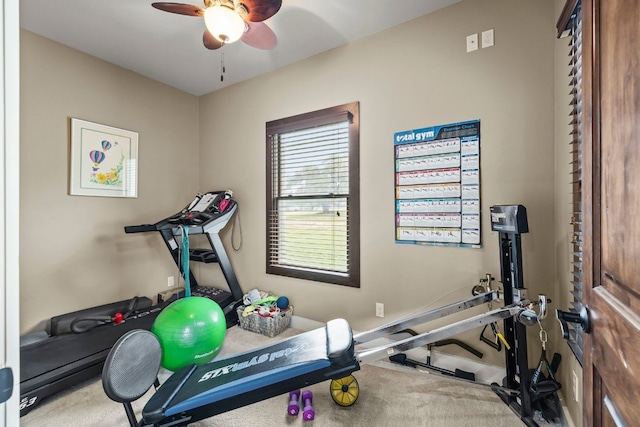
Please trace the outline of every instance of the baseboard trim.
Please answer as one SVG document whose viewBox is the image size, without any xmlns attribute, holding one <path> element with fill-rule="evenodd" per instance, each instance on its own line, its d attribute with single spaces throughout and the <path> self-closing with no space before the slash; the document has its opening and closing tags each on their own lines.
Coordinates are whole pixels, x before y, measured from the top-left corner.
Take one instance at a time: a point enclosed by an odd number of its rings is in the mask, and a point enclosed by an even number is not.
<svg viewBox="0 0 640 427">
<path fill-rule="evenodd" d="M 290 327 L 296 329 L 304 331 L 308 331 L 322 327 L 326 324 L 326 323 L 313 320 L 295 315 L 292 315 L 291 320 Z"/>
</svg>

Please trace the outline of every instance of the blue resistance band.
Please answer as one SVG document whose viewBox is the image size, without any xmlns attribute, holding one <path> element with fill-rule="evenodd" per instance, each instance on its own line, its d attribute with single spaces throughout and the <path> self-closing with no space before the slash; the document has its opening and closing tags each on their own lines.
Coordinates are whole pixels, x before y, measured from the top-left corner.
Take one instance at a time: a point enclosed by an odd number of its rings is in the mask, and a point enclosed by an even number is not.
<svg viewBox="0 0 640 427">
<path fill-rule="evenodd" d="M 190 283 L 189 244 L 187 229 L 184 225 L 181 225 L 182 231 L 182 247 L 181 268 L 183 277 L 185 284 L 185 297 L 191 297 Z"/>
</svg>

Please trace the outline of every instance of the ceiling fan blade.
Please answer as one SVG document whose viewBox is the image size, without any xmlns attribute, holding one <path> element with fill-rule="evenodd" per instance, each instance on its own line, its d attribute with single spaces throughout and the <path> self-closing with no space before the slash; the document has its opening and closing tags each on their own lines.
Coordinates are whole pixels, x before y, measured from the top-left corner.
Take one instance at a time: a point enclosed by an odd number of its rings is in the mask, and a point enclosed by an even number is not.
<svg viewBox="0 0 640 427">
<path fill-rule="evenodd" d="M 151 5 L 157 9 L 168 12 L 173 13 L 190 16 L 204 16 L 204 9 L 194 5 L 180 3 L 164 2 L 156 2 Z"/>
<path fill-rule="evenodd" d="M 211 50 L 215 50 L 221 48 L 223 45 L 223 43 L 216 39 L 206 28 L 203 34 L 203 43 L 206 48 Z"/>
<path fill-rule="evenodd" d="M 247 22 L 247 31 L 242 35 L 241 40 L 246 44 L 255 48 L 263 50 L 270 50 L 276 47 L 277 43 L 277 37 L 273 31 L 263 22 Z"/>
<path fill-rule="evenodd" d="M 247 20 L 254 22 L 260 22 L 265 20 L 276 14 L 279 10 L 283 0 L 242 0 L 241 2 L 248 11 Z"/>
</svg>

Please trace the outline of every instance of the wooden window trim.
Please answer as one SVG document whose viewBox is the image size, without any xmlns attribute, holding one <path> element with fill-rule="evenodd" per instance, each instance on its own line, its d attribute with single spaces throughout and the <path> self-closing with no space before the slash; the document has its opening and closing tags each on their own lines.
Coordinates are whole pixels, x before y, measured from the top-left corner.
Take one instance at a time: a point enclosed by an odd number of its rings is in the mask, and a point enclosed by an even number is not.
<svg viewBox="0 0 640 427">
<path fill-rule="evenodd" d="M 266 232 L 266 274 L 273 274 L 302 279 L 360 288 L 360 242 L 359 151 L 359 102 L 354 102 L 268 122 L 266 126 L 266 157 L 267 161 L 265 226 Z M 273 207 L 272 195 L 274 191 L 272 177 L 274 164 L 272 158 L 271 135 L 324 125 L 347 119 L 350 121 L 349 130 L 349 213 L 348 221 L 349 237 L 348 251 L 349 255 L 349 271 L 348 275 L 333 274 L 329 272 L 313 271 L 269 265 L 270 245 L 270 218 Z"/>
</svg>

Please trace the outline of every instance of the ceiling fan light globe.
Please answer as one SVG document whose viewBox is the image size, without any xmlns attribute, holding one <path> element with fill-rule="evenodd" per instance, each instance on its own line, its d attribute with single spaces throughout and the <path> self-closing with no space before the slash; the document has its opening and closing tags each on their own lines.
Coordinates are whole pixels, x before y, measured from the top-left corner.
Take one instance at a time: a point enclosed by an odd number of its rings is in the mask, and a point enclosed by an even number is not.
<svg viewBox="0 0 640 427">
<path fill-rule="evenodd" d="M 223 43 L 231 43 L 236 41 L 241 37 L 245 30 L 245 24 L 243 19 L 232 9 L 228 7 L 220 5 L 215 5 L 206 9 L 204 13 L 204 18 L 207 29 L 216 39 Z"/>
</svg>

